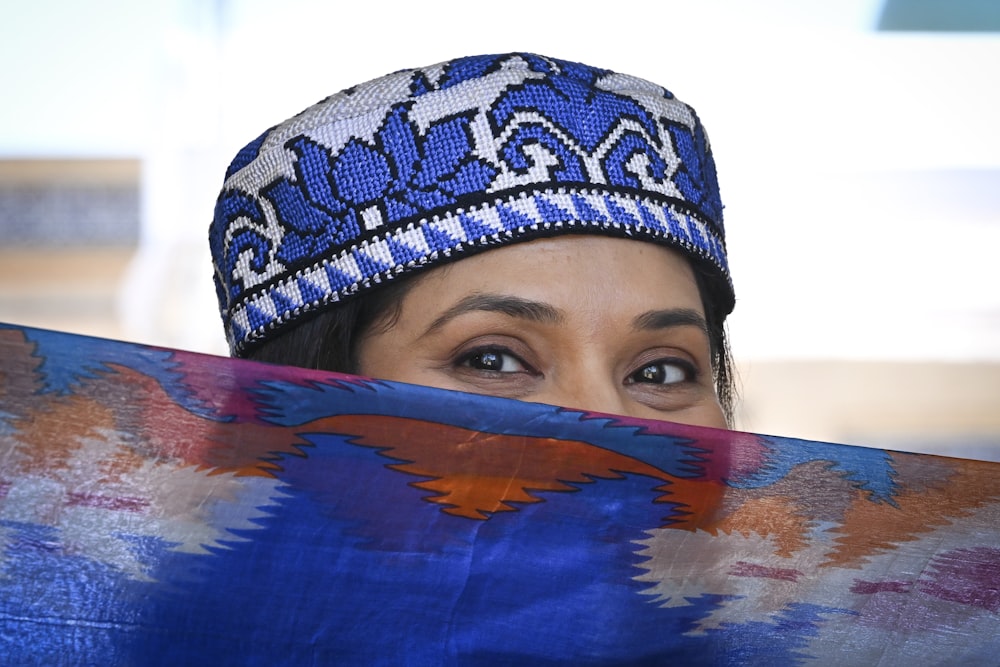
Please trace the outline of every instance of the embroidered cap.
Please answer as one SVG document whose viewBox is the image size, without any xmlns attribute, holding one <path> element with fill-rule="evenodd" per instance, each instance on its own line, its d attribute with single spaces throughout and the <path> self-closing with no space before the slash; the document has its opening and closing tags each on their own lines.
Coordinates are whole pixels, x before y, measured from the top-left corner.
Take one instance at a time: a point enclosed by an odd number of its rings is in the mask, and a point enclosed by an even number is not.
<svg viewBox="0 0 1000 667">
<path fill-rule="evenodd" d="M 334 94 L 260 136 L 240 151 L 228 170 L 209 233 L 220 307 L 232 352 L 240 356 L 303 318 L 394 278 L 499 246 L 567 233 L 599 234 L 650 241 L 672 247 L 709 268 L 711 297 L 724 317 L 735 303 L 726 257 L 721 199 L 709 142 L 695 111 L 659 86 L 631 76 L 532 54 L 472 56 L 419 69 L 401 71 Z"/>
</svg>

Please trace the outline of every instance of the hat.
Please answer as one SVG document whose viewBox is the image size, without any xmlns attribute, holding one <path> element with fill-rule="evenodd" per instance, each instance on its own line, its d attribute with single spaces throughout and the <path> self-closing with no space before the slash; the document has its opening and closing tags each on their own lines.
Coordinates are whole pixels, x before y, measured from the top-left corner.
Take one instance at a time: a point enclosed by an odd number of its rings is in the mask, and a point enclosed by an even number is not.
<svg viewBox="0 0 1000 667">
<path fill-rule="evenodd" d="M 332 95 L 265 133 L 242 149 L 229 167 L 209 234 L 221 311 L 232 353 L 239 356 L 305 318 L 394 278 L 492 248 L 566 233 L 585 233 L 644 240 L 674 248 L 708 268 L 710 295 L 724 317 L 732 310 L 734 298 L 725 251 L 723 219 L 714 163 L 706 134 L 694 110 L 662 87 L 634 77 L 529 53 L 467 57 L 419 69 L 400 71 Z"/>
</svg>

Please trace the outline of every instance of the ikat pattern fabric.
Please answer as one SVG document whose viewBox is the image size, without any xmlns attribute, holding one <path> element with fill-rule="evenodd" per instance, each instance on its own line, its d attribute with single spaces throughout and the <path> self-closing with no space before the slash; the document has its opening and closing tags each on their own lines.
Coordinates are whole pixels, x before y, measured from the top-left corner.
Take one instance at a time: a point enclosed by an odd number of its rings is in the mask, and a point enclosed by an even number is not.
<svg viewBox="0 0 1000 667">
<path fill-rule="evenodd" d="M 704 665 L 996 665 L 1000 654 L 1000 465 L 645 421 L 15 327 L 0 327 L 0 650 L 4 665 L 548 665 L 665 664 Z"/>
<path fill-rule="evenodd" d="M 420 69 L 402 71 L 335 94 L 265 133 L 242 150 L 229 168 L 210 231 L 217 290 L 231 348 L 238 355 L 293 321 L 399 275 L 504 244 L 563 233 L 595 233 L 652 240 L 679 249 L 712 269 L 714 291 L 726 315 L 734 302 L 725 249 L 722 209 L 714 162 L 706 134 L 695 112 L 665 89 L 634 77 L 530 53 L 468 57 Z"/>
</svg>

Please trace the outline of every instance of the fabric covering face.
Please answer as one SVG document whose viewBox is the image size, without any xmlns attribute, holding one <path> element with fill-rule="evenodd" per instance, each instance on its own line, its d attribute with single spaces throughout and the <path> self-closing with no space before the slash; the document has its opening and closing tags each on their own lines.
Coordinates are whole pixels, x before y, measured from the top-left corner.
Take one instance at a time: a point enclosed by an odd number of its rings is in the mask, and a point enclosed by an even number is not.
<svg viewBox="0 0 1000 667">
<path fill-rule="evenodd" d="M 729 664 L 829 665 L 996 664 L 1000 649 L 1000 465 L 708 429 L 605 415 L 9 326 L 0 326 L 0 652 L 4 664 L 188 665 Z"/>
</svg>

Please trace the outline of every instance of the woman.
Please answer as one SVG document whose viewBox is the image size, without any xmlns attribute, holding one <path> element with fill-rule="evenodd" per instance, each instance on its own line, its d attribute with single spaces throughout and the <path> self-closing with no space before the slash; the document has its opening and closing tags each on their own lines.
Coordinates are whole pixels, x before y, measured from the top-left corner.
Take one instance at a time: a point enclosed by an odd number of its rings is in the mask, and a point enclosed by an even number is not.
<svg viewBox="0 0 1000 667">
<path fill-rule="evenodd" d="M 723 325 L 735 302 L 725 252 L 721 203 L 708 139 L 694 111 L 657 85 L 632 77 L 530 53 L 469 57 L 419 69 L 398 72 L 333 95 L 264 134 L 241 151 L 229 169 L 209 233 L 220 305 L 232 352 L 238 356 L 612 413 L 725 428 L 732 409 L 731 366 Z"/>
</svg>

